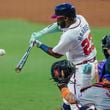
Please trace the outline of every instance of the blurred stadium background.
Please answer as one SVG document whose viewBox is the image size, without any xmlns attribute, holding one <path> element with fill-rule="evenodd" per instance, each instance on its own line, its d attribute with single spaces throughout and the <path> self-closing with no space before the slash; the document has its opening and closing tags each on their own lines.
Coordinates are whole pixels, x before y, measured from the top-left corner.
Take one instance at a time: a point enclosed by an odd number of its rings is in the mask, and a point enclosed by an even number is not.
<svg viewBox="0 0 110 110">
<path fill-rule="evenodd" d="M 69 2 L 73 3 L 76 7 L 77 11 L 77 13 L 85 16 L 85 17 L 88 21 L 92 29 L 92 31 L 94 42 L 98 52 L 97 56 L 98 60 L 100 60 L 104 58 L 101 51 L 101 47 L 100 43 L 103 36 L 110 33 L 110 12 L 109 14 L 110 6 L 110 1 L 108 0 L 53 0 L 0 0 L 0 48 L 4 48 L 6 51 L 6 55 L 2 57 L 0 57 L 0 110 L 58 110 L 58 109 L 62 103 L 61 97 L 59 91 L 56 86 L 54 82 L 50 80 L 51 76 L 50 75 L 50 68 L 52 63 L 58 59 L 53 58 L 44 53 L 39 49 L 35 48 L 32 49 L 31 53 L 27 62 L 20 74 L 15 73 L 15 69 L 16 65 L 24 53 L 28 45 L 28 42 L 30 38 L 32 32 L 38 31 L 46 26 L 51 23 L 54 22 L 50 17 L 54 12 L 54 8 L 56 4 L 63 2 Z M 45 36 L 41 38 L 41 41 L 51 46 L 55 46 L 57 42 L 61 33 L 54 33 L 56 34 L 45 35 Z M 61 58 L 64 59 L 65 57 Z"/>
<path fill-rule="evenodd" d="M 0 18 L 10 18 L 25 19 L 31 21 L 39 22 L 44 23 L 48 23 L 53 22 L 50 18 L 50 17 L 54 12 L 54 8 L 56 4 L 63 2 L 70 2 L 74 4 L 76 6 L 77 10 L 78 13 L 84 15 L 88 20 L 91 25 L 96 26 L 110 26 L 110 16 L 109 12 L 110 8 L 110 1 L 108 0 L 53 0 L 55 1 L 49 0 L 16 0 L 0 0 Z"/>
</svg>

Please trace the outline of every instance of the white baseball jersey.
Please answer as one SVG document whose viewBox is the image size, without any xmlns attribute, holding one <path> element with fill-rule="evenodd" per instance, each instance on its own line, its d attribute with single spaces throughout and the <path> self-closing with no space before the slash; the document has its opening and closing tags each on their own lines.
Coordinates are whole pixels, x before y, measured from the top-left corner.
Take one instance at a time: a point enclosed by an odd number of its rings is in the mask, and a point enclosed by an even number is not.
<svg viewBox="0 0 110 110">
<path fill-rule="evenodd" d="M 82 15 L 77 15 L 76 20 L 76 22 L 69 27 L 70 28 L 65 29 L 58 44 L 53 48 L 53 51 L 56 53 L 62 54 L 62 55 L 66 54 L 68 60 L 72 61 L 75 64 L 77 64 L 83 61 L 93 58 L 95 55 L 96 57 L 96 51 L 92 42 L 92 35 L 91 37 L 89 26 L 87 22 L 84 17 L 80 16 Z"/>
</svg>

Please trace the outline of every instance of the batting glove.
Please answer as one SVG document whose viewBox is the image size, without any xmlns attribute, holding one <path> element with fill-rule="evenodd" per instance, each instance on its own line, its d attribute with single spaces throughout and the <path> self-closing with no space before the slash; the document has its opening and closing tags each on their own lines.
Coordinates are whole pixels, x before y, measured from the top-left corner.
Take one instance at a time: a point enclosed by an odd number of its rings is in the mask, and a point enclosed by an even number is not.
<svg viewBox="0 0 110 110">
<path fill-rule="evenodd" d="M 33 46 L 35 46 L 39 48 L 41 45 L 43 43 L 38 40 L 36 40 L 33 42 Z"/>
<path fill-rule="evenodd" d="M 38 32 L 36 33 L 35 31 L 34 34 L 33 32 L 29 41 L 29 44 L 34 43 L 37 39 L 38 41 L 39 36 L 40 36 L 42 35 Z"/>
</svg>

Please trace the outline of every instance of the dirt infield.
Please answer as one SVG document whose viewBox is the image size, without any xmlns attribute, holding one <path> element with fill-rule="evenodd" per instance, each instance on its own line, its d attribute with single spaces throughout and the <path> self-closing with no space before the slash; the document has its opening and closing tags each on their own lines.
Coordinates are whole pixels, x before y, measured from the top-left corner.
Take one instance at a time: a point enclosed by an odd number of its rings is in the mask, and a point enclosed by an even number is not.
<svg viewBox="0 0 110 110">
<path fill-rule="evenodd" d="M 54 8 L 56 4 L 63 2 L 69 2 L 73 3 L 76 7 L 77 9 L 77 13 L 85 16 L 89 22 L 91 26 L 100 26 L 104 27 L 106 26 L 110 27 L 110 11 L 109 13 L 110 7 L 110 0 L 0 0 L 0 18 L 11 18 L 26 19 L 32 21 L 47 23 L 53 22 L 50 17 L 54 12 Z"/>
</svg>

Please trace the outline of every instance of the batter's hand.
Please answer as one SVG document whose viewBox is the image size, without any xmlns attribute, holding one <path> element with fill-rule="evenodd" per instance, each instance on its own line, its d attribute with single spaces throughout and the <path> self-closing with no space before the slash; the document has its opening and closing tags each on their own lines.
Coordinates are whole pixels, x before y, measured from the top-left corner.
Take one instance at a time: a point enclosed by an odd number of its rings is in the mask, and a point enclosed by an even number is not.
<svg viewBox="0 0 110 110">
<path fill-rule="evenodd" d="M 38 41 L 40 40 L 36 40 L 33 42 L 33 46 L 35 46 L 39 48 L 42 43 L 43 42 Z"/>
<path fill-rule="evenodd" d="M 34 34 L 33 32 L 29 41 L 29 44 L 34 43 L 37 39 L 38 41 L 38 39 L 40 35 L 40 33 L 38 32 L 36 33 L 35 31 Z"/>
</svg>

